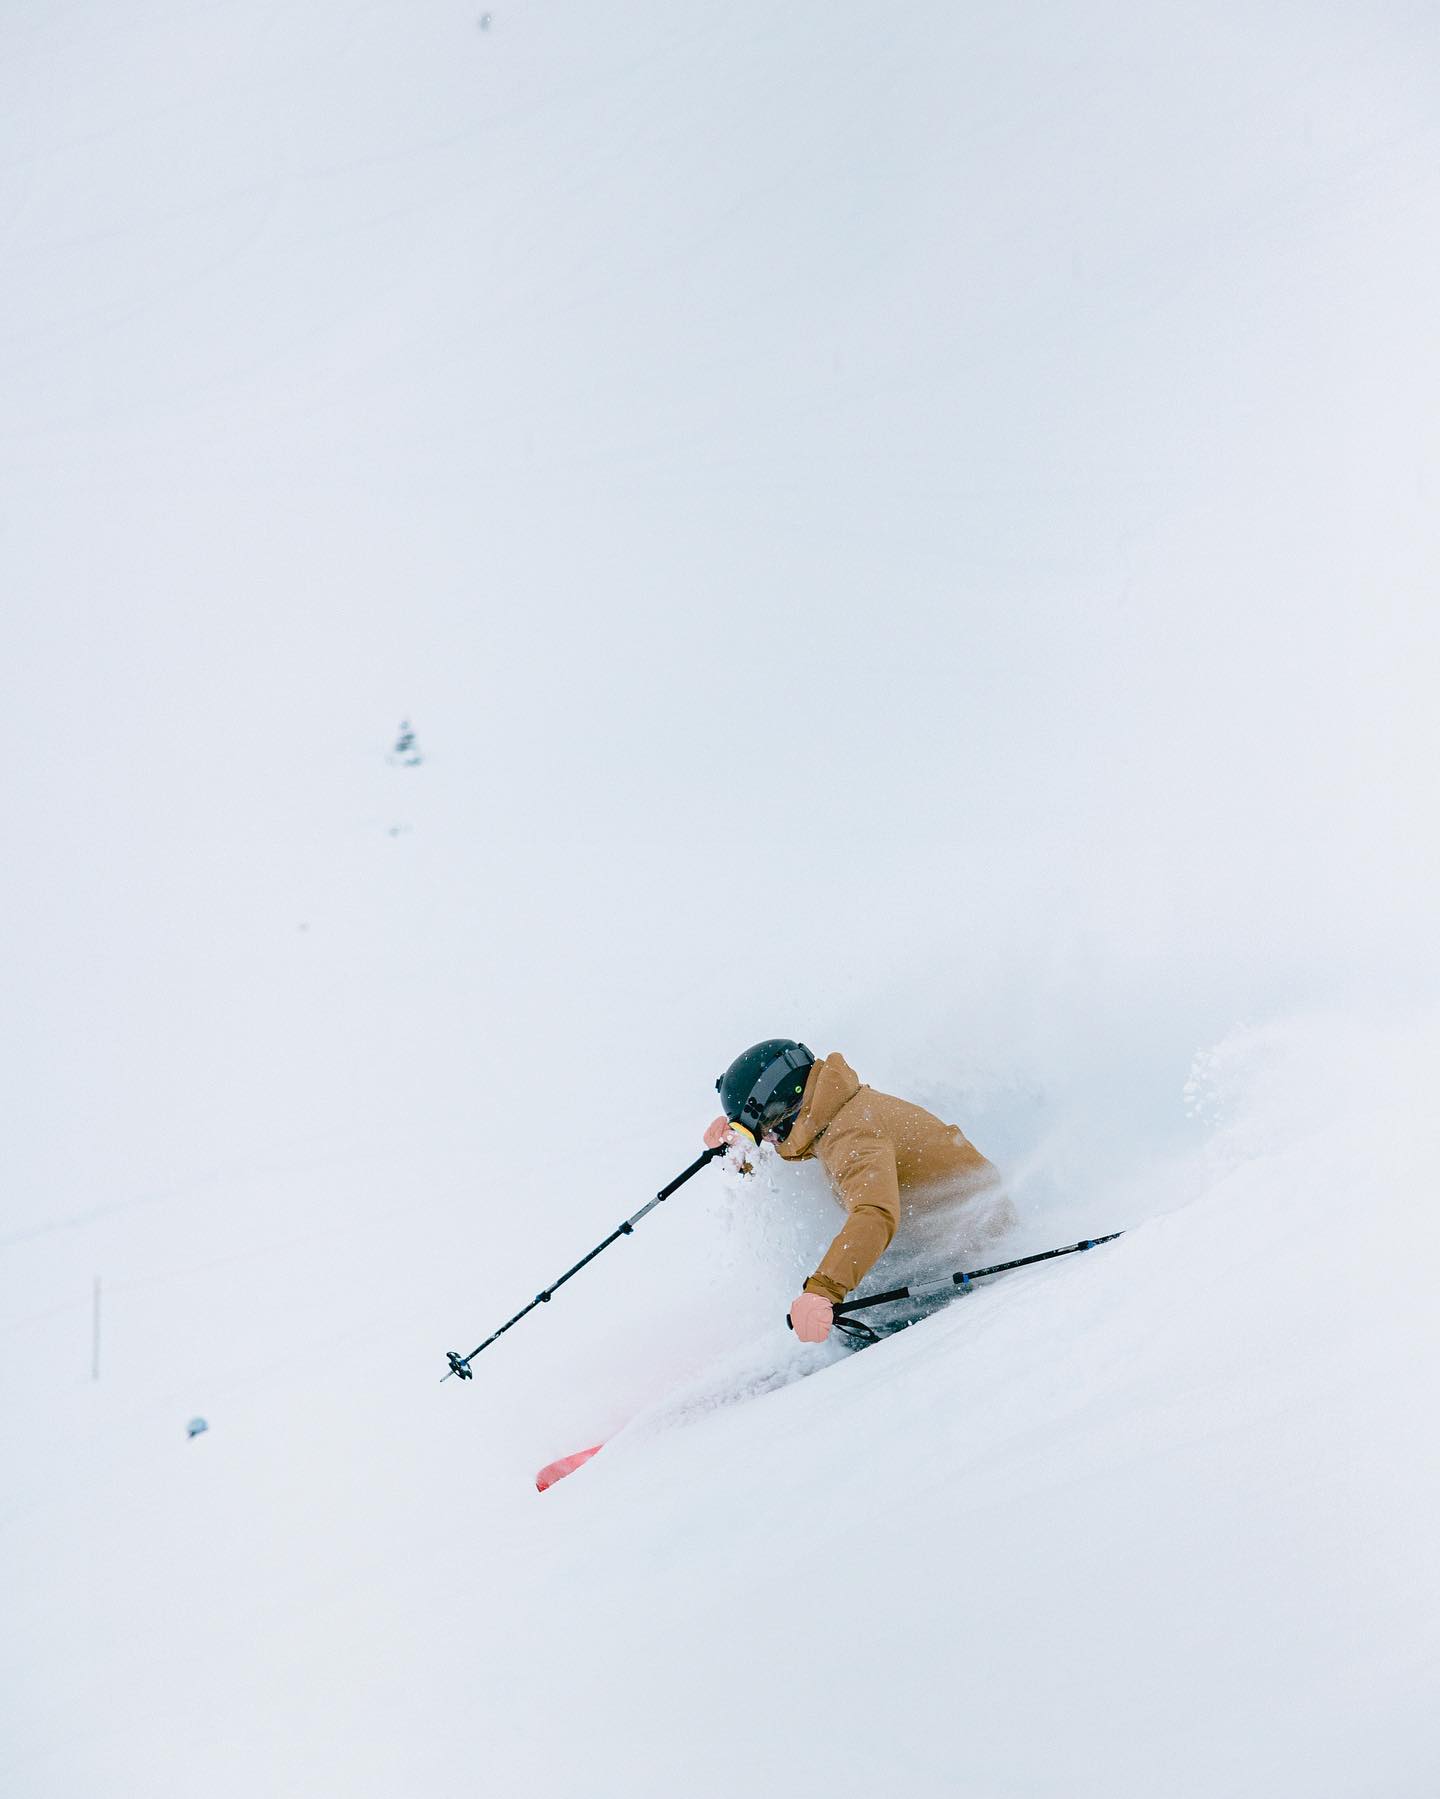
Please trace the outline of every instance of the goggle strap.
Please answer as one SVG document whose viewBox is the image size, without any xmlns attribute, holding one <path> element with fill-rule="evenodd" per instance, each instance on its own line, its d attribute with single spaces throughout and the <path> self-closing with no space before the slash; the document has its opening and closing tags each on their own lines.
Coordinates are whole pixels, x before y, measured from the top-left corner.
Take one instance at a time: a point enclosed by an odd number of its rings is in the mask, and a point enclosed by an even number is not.
<svg viewBox="0 0 1440 1799">
<path fill-rule="evenodd" d="M 757 1122 L 764 1118 L 767 1106 L 792 1073 L 803 1069 L 807 1071 L 814 1061 L 813 1054 L 801 1043 L 794 1049 L 783 1050 L 765 1072 L 747 1097 L 742 1108 L 744 1115 L 753 1111 Z"/>
</svg>

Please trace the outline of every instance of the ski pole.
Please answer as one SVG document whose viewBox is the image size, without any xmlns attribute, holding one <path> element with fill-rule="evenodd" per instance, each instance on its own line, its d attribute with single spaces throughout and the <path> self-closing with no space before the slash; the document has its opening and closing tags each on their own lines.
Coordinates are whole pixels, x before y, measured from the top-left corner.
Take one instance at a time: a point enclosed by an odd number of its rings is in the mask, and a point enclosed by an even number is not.
<svg viewBox="0 0 1440 1799">
<path fill-rule="evenodd" d="M 968 1293 L 972 1281 L 1058 1257 L 1082 1252 L 1117 1239 L 1125 1232 L 1118 1232 L 971 1271 L 957 1271 L 936 1284 L 917 1288 L 901 1287 L 877 1294 L 842 1302 L 834 1306 L 834 1316 L 838 1317 L 881 1304 L 901 1299 L 923 1297 L 943 1291 L 952 1285 Z"/>
<path fill-rule="evenodd" d="M 559 1288 L 622 1236 L 628 1235 L 645 1216 L 716 1158 L 725 1154 L 727 1146 L 708 1148 L 693 1162 L 632 1216 L 621 1223 L 615 1230 L 512 1317 L 503 1324 L 466 1356 L 462 1357 L 455 1351 L 446 1352 L 450 1371 L 441 1378 L 442 1383 L 453 1375 L 465 1380 L 473 1378 L 470 1362 L 537 1306 L 548 1301 Z"/>
</svg>

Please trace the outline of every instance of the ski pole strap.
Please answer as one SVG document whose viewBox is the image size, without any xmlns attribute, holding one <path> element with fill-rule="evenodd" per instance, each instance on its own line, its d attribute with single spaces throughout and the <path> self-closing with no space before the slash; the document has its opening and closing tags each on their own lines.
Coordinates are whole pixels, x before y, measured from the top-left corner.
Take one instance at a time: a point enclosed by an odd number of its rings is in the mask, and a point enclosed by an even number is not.
<svg viewBox="0 0 1440 1799">
<path fill-rule="evenodd" d="M 622 1236 L 631 1234 L 636 1224 L 714 1159 L 727 1153 L 724 1145 L 718 1148 L 706 1148 L 699 1157 L 634 1214 L 619 1225 L 606 1238 L 502 1325 L 465 1357 L 453 1351 L 447 1352 L 449 1372 L 441 1378 L 442 1382 L 454 1376 L 463 1380 L 472 1378 L 470 1364 L 474 1358 L 538 1306 L 548 1302 L 559 1288 Z"/>
<path fill-rule="evenodd" d="M 881 1341 L 880 1334 L 862 1320 L 853 1318 L 836 1318 L 834 1325 L 835 1331 L 857 1346 L 865 1348 Z"/>
<path fill-rule="evenodd" d="M 970 1271 L 958 1271 L 933 1285 L 917 1287 L 904 1286 L 880 1293 L 842 1302 L 833 1308 L 836 1319 L 859 1310 L 902 1299 L 926 1297 L 943 1292 L 953 1286 L 969 1293 L 973 1281 L 1059 1257 L 1082 1252 L 1117 1239 L 1125 1233 L 1118 1231 L 1102 1236 L 1083 1240 L 1077 1243 Z"/>
</svg>

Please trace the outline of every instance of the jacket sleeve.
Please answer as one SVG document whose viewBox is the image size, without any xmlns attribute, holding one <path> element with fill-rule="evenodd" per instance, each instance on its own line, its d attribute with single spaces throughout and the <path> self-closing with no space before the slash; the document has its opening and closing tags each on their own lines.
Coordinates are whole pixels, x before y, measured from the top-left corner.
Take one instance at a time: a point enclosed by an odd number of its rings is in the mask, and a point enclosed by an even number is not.
<svg viewBox="0 0 1440 1799">
<path fill-rule="evenodd" d="M 849 1216 L 804 1289 L 838 1303 L 859 1284 L 894 1238 L 900 1216 L 898 1178 L 893 1145 L 875 1129 L 858 1126 L 826 1132 L 816 1150 Z"/>
</svg>

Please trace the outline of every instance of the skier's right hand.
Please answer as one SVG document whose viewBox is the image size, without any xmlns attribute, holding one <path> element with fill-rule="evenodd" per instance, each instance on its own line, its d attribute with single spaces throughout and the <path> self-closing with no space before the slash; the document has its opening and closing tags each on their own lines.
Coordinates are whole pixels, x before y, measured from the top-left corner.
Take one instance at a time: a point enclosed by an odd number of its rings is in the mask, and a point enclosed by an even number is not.
<svg viewBox="0 0 1440 1799">
<path fill-rule="evenodd" d="M 714 1120 L 705 1130 L 703 1140 L 707 1148 L 718 1149 L 733 1139 L 733 1127 L 728 1119 L 722 1115 Z"/>
</svg>

